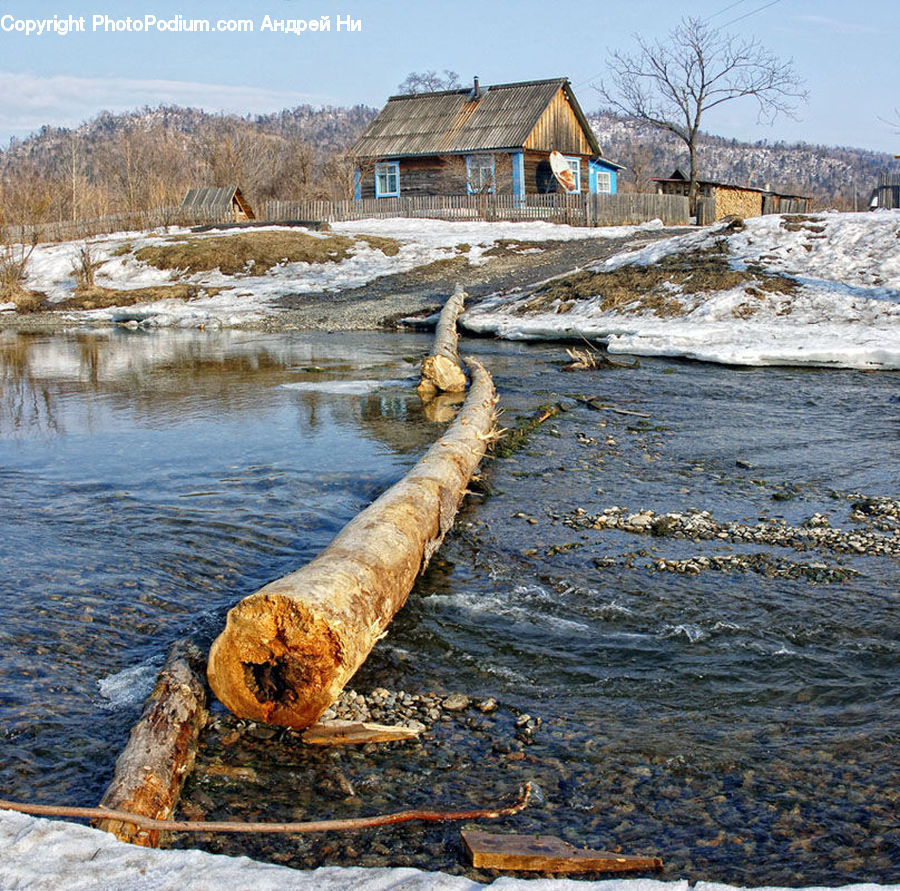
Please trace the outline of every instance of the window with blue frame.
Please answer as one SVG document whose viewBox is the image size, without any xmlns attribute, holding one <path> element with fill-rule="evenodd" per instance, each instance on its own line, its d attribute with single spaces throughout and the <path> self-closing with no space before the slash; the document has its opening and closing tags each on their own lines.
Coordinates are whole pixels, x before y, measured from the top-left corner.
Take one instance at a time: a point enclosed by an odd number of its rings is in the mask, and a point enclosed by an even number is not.
<svg viewBox="0 0 900 891">
<path fill-rule="evenodd" d="M 574 178 L 574 187 L 568 191 L 574 193 L 581 191 L 581 160 L 576 157 L 566 157 L 565 160 L 568 167 Z"/>
<path fill-rule="evenodd" d="M 376 198 L 388 197 L 399 197 L 400 192 L 399 183 L 399 162 L 383 162 L 375 165 L 375 194 Z"/>
<path fill-rule="evenodd" d="M 495 189 L 495 160 L 493 155 L 487 154 L 471 155 L 466 157 L 467 175 L 467 193 L 472 194 L 493 193 Z"/>
</svg>

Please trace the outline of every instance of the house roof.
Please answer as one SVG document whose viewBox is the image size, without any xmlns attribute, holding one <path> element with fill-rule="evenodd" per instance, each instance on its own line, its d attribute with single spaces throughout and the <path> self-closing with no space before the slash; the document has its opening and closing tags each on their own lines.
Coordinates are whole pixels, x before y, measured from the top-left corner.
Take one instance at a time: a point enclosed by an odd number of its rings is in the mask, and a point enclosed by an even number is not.
<svg viewBox="0 0 900 891">
<path fill-rule="evenodd" d="M 476 102 L 471 88 L 438 92 L 392 96 L 379 114 L 354 145 L 353 154 L 360 158 L 382 158 L 466 153 L 476 151 L 510 150 L 522 147 L 559 90 L 563 90 L 593 152 L 598 156 L 603 154 L 566 78 L 496 85 L 481 88 Z"/>
<path fill-rule="evenodd" d="M 195 210 L 209 212 L 230 212 L 233 206 L 233 202 L 236 198 L 241 206 L 247 206 L 238 188 L 230 186 L 228 187 L 214 187 L 192 188 L 187 191 L 181 205 L 181 210 Z"/>
</svg>

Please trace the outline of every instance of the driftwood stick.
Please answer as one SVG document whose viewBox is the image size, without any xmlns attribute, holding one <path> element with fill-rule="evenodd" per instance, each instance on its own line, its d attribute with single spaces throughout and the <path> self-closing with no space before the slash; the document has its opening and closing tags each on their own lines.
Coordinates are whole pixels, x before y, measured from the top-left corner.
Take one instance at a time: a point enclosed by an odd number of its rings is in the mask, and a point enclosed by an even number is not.
<svg viewBox="0 0 900 891">
<path fill-rule="evenodd" d="M 592 409 L 596 411 L 607 411 L 626 416 L 633 416 L 647 419 L 652 418 L 650 414 L 620 408 L 611 405 L 598 402 L 595 397 L 577 395 L 570 397 Z"/>
<path fill-rule="evenodd" d="M 432 353 L 422 361 L 421 378 L 417 391 L 423 401 L 428 401 L 441 392 L 465 392 L 467 384 L 465 374 L 460 364 L 458 353 L 458 342 L 457 319 L 463 311 L 466 293 L 458 283 L 453 293 L 446 302 L 439 316 Z"/>
<path fill-rule="evenodd" d="M 356 818 L 304 822 L 270 823 L 227 821 L 180 821 L 156 819 L 124 811 L 102 808 L 37 805 L 0 800 L 0 808 L 37 816 L 112 820 L 129 823 L 148 832 L 181 832 L 297 834 L 364 829 L 413 821 L 430 822 L 445 822 L 465 820 L 497 819 L 515 814 L 527 807 L 532 789 L 530 782 L 521 790 L 518 798 L 513 804 L 502 807 L 453 811 L 410 810 L 390 814 Z"/>
<path fill-rule="evenodd" d="M 201 652 L 191 641 L 181 640 L 173 646 L 138 722 L 132 729 L 128 743 L 116 762 L 113 778 L 100 803 L 101 811 L 134 813 L 159 820 L 166 820 L 173 812 L 185 780 L 194 763 L 199 735 L 208 718 L 206 685 L 203 678 L 204 662 Z M 131 821 L 122 823 L 110 816 L 97 822 L 97 827 L 113 834 L 120 840 L 154 848 L 159 842 L 159 831 L 138 829 Z"/>
<path fill-rule="evenodd" d="M 494 424 L 496 398 L 491 376 L 477 360 L 468 359 L 472 382 L 464 406 L 452 425 L 405 477 L 352 520 L 320 555 L 303 568 L 260 589 L 230 609 L 225 627 L 210 650 L 208 676 L 212 689 L 225 706 L 239 717 L 301 729 L 311 725 L 338 696 L 405 601 L 414 583 L 451 527 L 471 476 L 482 458 Z"/>
</svg>

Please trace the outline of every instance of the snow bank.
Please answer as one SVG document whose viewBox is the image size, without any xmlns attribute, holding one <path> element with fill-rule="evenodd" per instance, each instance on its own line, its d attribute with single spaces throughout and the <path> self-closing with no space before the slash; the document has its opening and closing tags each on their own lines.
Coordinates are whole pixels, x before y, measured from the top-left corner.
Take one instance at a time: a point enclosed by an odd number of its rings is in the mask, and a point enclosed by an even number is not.
<svg viewBox="0 0 900 891">
<path fill-rule="evenodd" d="M 594 268 L 608 273 L 629 265 L 650 266 L 674 254 L 690 254 L 720 243 L 728 250 L 732 270 L 784 275 L 797 283 L 792 293 L 750 294 L 747 286 L 687 295 L 674 284 L 669 295 L 681 301 L 681 311 L 674 316 L 658 317 L 637 304 L 612 312 L 603 308 L 602 295 L 578 301 L 561 313 L 554 307 L 522 313 L 522 294 L 495 297 L 469 310 L 461 320 L 470 330 L 512 339 L 589 338 L 607 343 L 611 353 L 682 357 L 739 365 L 807 365 L 867 369 L 900 369 L 900 211 L 854 214 L 827 213 L 805 216 L 768 216 L 748 220 L 740 232 L 720 226 L 694 230 L 615 256 Z M 291 293 L 329 291 L 358 287 L 384 275 L 408 271 L 463 252 L 473 266 L 485 261 L 485 252 L 502 239 L 529 242 L 619 238 L 662 227 L 658 221 L 638 227 L 578 228 L 542 222 L 515 223 L 416 219 L 388 219 L 336 223 L 333 232 L 350 236 L 377 235 L 399 241 L 400 252 L 392 257 L 360 240 L 349 257 L 338 263 L 285 263 L 261 275 L 226 276 L 217 271 L 192 275 L 162 271 L 135 261 L 133 250 L 188 230 L 169 229 L 150 233 L 123 233 L 91 239 L 91 249 L 100 263 L 96 283 L 110 287 L 137 288 L 176 282 L 223 289 L 217 294 L 188 302 L 173 300 L 78 313 L 79 317 L 149 327 L 224 327 L 255 320 L 277 312 L 277 300 Z M 74 286 L 72 271 L 79 243 L 37 246 L 30 262 L 27 286 L 45 292 L 56 302 L 69 296 Z M 211 232 L 199 237 L 226 238 L 235 233 Z"/>
<path fill-rule="evenodd" d="M 250 860 L 196 851 L 145 849 L 120 842 L 109 834 L 83 825 L 44 819 L 6 811 L 0 813 L 0 888 L 39 891 L 92 891 L 99 888 L 109 891 L 222 891 L 252 888 L 256 891 L 420 891 L 478 891 L 487 887 L 494 891 L 690 891 L 688 880 L 618 879 L 593 881 L 500 878 L 487 885 L 459 876 L 425 872 L 410 868 L 322 868 L 312 871 L 300 871 Z M 899 885 L 860 884 L 845 886 L 848 891 L 900 891 Z M 733 886 L 698 881 L 695 891 L 735 891 Z M 762 888 L 756 891 L 774 891 L 778 889 Z"/>
<path fill-rule="evenodd" d="M 660 317 L 642 307 L 636 298 L 633 306 L 611 311 L 605 308 L 602 293 L 562 308 L 559 304 L 531 312 L 522 307 L 527 295 L 497 296 L 468 311 L 461 320 L 468 329 L 511 339 L 589 338 L 606 342 L 611 353 L 681 357 L 739 365 L 804 365 L 867 369 L 900 369 L 900 212 L 858 214 L 829 213 L 808 217 L 769 216 L 748 220 L 744 229 L 734 233 L 720 226 L 659 241 L 639 251 L 616 256 L 593 268 L 599 272 L 612 272 L 628 265 L 649 266 L 673 254 L 689 254 L 722 242 L 729 252 L 732 268 L 786 276 L 798 285 L 792 293 L 752 293 L 749 286 L 687 295 L 674 284 L 668 295 L 681 302 L 682 311 L 675 316 Z"/>
<path fill-rule="evenodd" d="M 161 270 L 136 260 L 133 254 L 148 245 L 158 245 L 166 239 L 179 236 L 224 239 L 248 231 L 243 229 L 191 233 L 188 229 L 172 227 L 147 233 L 126 232 L 86 239 L 97 265 L 94 278 L 98 286 L 127 290 L 178 283 L 222 289 L 219 294 L 188 301 L 162 300 L 127 307 L 82 311 L 77 314 L 80 319 L 127 322 L 144 327 L 195 327 L 218 328 L 257 320 L 277 310 L 274 305 L 279 298 L 299 292 L 337 291 L 361 286 L 381 276 L 405 272 L 457 254 L 457 248 L 466 245 L 466 255 L 472 266 L 484 262 L 484 253 L 502 239 L 521 241 L 556 241 L 590 237 L 604 239 L 626 236 L 641 229 L 659 229 L 659 220 L 639 227 L 616 227 L 585 229 L 539 222 L 518 223 L 450 222 L 425 219 L 390 219 L 335 223 L 329 233 L 291 227 L 314 237 L 374 235 L 396 239 L 400 244 L 399 253 L 391 257 L 362 240 L 356 243 L 351 256 L 341 262 L 281 264 L 261 275 L 226 276 L 218 270 L 194 274 Z M 70 298 L 76 286 L 74 270 L 83 241 L 39 245 L 30 257 L 25 286 L 46 294 L 53 303 Z M 253 232 L 287 230 L 284 226 L 256 227 Z"/>
<path fill-rule="evenodd" d="M 146 849 L 119 842 L 110 834 L 81 825 L 4 812 L 0 816 L 0 888 L 9 889 L 92 891 L 101 887 L 105 891 L 221 891 L 251 888 L 255 891 L 343 891 L 350 888 L 365 891 L 474 891 L 487 887 L 501 891 L 524 889 L 531 891 L 581 891 L 586 888 L 607 891 L 688 891 L 687 881 L 665 882 L 650 880 L 580 882 L 569 880 L 521 880 L 502 878 L 487 886 L 464 877 L 424 872 L 410 868 L 322 868 L 307 872 L 257 862 L 245 857 L 236 858 L 196 851 Z"/>
</svg>

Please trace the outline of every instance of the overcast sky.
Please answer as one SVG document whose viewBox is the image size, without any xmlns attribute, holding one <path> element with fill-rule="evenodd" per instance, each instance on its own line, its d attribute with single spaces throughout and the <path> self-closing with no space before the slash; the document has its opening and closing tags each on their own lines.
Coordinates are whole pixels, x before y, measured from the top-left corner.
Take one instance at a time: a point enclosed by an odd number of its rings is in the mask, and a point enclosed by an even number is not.
<svg viewBox="0 0 900 891">
<path fill-rule="evenodd" d="M 771 126 L 757 124 L 753 101 L 729 103 L 702 123 L 705 130 L 728 138 L 782 140 L 860 147 L 900 154 L 900 127 L 889 125 L 900 118 L 897 57 L 900 44 L 900 0 L 691 0 L 633 0 L 611 4 L 538 0 L 377 0 L 219 0 L 215 2 L 152 0 L 114 4 L 108 0 L 0 0 L 0 148 L 46 125 L 72 127 L 101 113 L 169 103 L 216 112 L 263 113 L 301 104 L 381 106 L 410 71 L 452 69 L 467 84 L 476 73 L 484 84 L 568 76 L 585 111 L 601 106 L 594 84 L 602 78 L 610 48 L 632 49 L 636 32 L 648 40 L 663 36 L 685 16 L 701 17 L 733 33 L 756 37 L 781 59 L 792 59 L 811 96 L 796 120 L 784 117 Z M 179 22 L 194 19 L 250 21 L 253 33 L 122 29 L 127 16 Z M 26 19 L 84 17 L 85 32 L 25 34 Z M 330 18 L 329 32 L 284 33 L 263 28 L 268 21 Z M 361 22 L 359 31 L 337 30 L 338 17 Z M 112 19 L 95 29 L 95 16 Z"/>
</svg>

